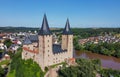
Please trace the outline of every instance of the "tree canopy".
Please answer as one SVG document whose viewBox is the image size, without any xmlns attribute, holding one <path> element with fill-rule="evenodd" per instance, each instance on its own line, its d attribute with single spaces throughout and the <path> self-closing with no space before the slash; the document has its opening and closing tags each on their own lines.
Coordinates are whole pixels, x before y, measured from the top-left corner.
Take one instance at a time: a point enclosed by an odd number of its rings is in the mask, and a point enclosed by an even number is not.
<svg viewBox="0 0 120 77">
<path fill-rule="evenodd" d="M 6 39 L 4 42 L 4 43 L 7 47 L 8 48 L 11 46 L 12 42 L 10 39 Z"/>
<path fill-rule="evenodd" d="M 119 70 L 105 69 L 101 67 L 101 63 L 100 60 L 96 59 L 97 60 L 83 59 L 77 59 L 76 61 L 78 65 L 75 66 L 63 67 L 58 71 L 59 77 L 96 77 L 96 74 L 98 74 L 103 77 L 110 77 L 111 76 L 116 77 L 120 77 L 120 71 Z"/>
<path fill-rule="evenodd" d="M 10 67 L 10 71 L 7 77 L 10 77 L 12 74 L 12 77 L 44 77 L 44 73 L 41 69 L 38 64 L 31 59 L 26 60 L 22 60 L 21 57 L 21 52 L 23 51 L 19 50 L 12 58 L 12 61 L 10 65 L 11 69 Z"/>
</svg>

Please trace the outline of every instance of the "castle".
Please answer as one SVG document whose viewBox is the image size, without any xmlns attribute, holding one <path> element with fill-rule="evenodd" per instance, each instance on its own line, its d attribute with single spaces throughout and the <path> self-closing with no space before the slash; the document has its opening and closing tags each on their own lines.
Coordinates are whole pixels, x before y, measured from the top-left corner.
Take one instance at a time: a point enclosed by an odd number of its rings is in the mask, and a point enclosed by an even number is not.
<svg viewBox="0 0 120 77">
<path fill-rule="evenodd" d="M 42 69 L 43 71 L 45 67 L 60 63 L 73 58 L 73 35 L 70 28 L 69 20 L 67 18 L 67 21 L 64 29 L 62 33 L 62 40 L 61 44 L 59 44 L 53 43 L 53 37 L 52 33 L 49 28 L 49 25 L 48 24 L 46 15 L 44 15 L 41 29 L 39 30 L 38 35 L 30 35 L 26 37 L 23 43 L 23 46 L 22 59 L 30 59 L 30 58 L 32 59 L 39 64 L 39 65 Z"/>
</svg>

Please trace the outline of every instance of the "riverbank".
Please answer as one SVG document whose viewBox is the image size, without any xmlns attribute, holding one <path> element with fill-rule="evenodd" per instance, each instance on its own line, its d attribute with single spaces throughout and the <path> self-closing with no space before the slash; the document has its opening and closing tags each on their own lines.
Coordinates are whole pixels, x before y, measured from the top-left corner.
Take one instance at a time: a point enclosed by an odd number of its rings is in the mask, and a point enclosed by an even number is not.
<svg viewBox="0 0 120 77">
<path fill-rule="evenodd" d="M 93 59 L 100 59 L 102 67 L 107 68 L 111 68 L 115 70 L 120 70 L 120 58 L 118 58 L 111 56 L 107 56 L 95 53 L 89 52 L 78 51 L 74 51 L 74 57 L 76 58 L 80 58 Z"/>
<path fill-rule="evenodd" d="M 118 70 L 106 69 L 101 67 L 101 63 L 100 60 L 96 59 L 89 59 L 77 58 L 76 61 L 76 63 L 79 65 L 75 66 L 71 66 L 67 67 L 65 66 L 59 69 L 58 72 L 59 76 L 62 77 L 80 77 L 78 76 L 83 77 L 120 77 L 120 70 Z"/>
</svg>

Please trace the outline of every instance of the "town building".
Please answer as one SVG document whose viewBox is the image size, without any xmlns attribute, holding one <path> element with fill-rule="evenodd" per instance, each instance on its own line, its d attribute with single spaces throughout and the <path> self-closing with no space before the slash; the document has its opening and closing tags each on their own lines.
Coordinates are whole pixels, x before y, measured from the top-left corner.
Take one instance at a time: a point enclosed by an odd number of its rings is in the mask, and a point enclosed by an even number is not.
<svg viewBox="0 0 120 77">
<path fill-rule="evenodd" d="M 67 60 L 71 60 L 73 57 L 73 34 L 70 28 L 69 20 L 67 18 L 67 21 L 64 29 L 62 33 L 62 40 L 61 44 L 55 43 L 53 43 L 53 37 L 52 33 L 49 28 L 49 25 L 48 24 L 46 15 L 44 15 L 41 29 L 39 30 L 38 35 L 31 35 L 26 37 L 23 43 L 23 46 L 22 59 L 32 59 L 39 64 L 39 65 L 42 69 L 43 71 L 45 67 L 49 66 L 63 62 L 65 62 Z"/>
</svg>

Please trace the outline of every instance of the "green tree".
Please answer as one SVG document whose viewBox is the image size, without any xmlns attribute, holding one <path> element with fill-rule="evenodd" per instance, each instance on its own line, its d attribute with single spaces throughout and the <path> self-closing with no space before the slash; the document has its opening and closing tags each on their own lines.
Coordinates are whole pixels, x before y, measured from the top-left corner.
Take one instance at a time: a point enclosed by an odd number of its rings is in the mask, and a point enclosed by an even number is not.
<svg viewBox="0 0 120 77">
<path fill-rule="evenodd" d="M 11 46 L 12 42 L 10 39 L 6 39 L 4 42 L 4 43 L 7 47 L 8 48 Z"/>
<path fill-rule="evenodd" d="M 0 66 L 0 77 L 3 77 L 4 73 L 4 69 Z"/>
<path fill-rule="evenodd" d="M 4 50 L 0 49 L 0 53 L 4 52 Z"/>
<path fill-rule="evenodd" d="M 76 61 L 78 65 L 79 66 L 75 66 L 65 67 L 61 68 L 58 72 L 59 73 L 59 77 L 95 77 L 95 75 L 99 70 L 100 72 L 100 66 L 97 65 L 101 65 L 98 63 L 100 63 L 99 60 L 94 60 L 96 61 L 92 60 L 82 59 L 77 59 Z"/>
<path fill-rule="evenodd" d="M 24 60 L 21 59 L 21 55 L 22 49 L 21 48 L 17 50 L 19 51 L 14 55 L 13 54 L 11 65 L 10 63 L 11 70 L 10 68 L 10 73 L 14 73 L 12 72 L 15 71 L 14 77 L 44 77 L 44 73 L 36 62 L 35 63 L 32 59 Z"/>
</svg>

